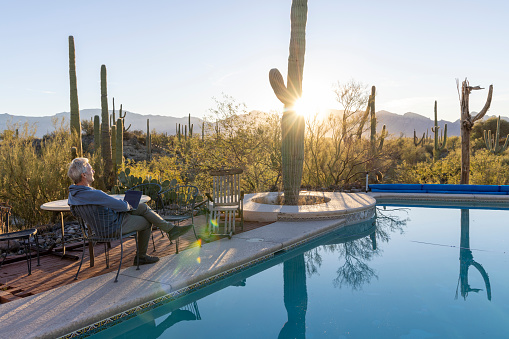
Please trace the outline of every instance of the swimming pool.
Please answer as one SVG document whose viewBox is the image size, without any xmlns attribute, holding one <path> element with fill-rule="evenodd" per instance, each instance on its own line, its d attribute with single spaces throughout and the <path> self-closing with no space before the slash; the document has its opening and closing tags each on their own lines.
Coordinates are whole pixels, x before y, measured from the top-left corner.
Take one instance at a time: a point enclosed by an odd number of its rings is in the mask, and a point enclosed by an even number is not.
<svg viewBox="0 0 509 339">
<path fill-rule="evenodd" d="M 505 338 L 509 332 L 509 255 L 509 228 L 506 224 L 509 220 L 509 210 L 451 209 L 416 207 L 378 207 L 377 213 L 376 228 L 372 222 L 348 226 L 313 242 L 213 284 L 191 294 L 98 333 L 97 338 L 129 337 L 160 338 L 277 338 Z"/>
</svg>

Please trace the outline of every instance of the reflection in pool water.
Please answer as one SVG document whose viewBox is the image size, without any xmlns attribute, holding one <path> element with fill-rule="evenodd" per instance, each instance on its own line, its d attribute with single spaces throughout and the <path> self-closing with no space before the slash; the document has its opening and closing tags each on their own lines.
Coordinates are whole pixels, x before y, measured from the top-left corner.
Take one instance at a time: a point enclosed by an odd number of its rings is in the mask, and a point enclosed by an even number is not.
<svg viewBox="0 0 509 339">
<path fill-rule="evenodd" d="M 99 333 L 99 337 L 135 337 L 140 334 L 145 338 L 205 337 L 210 338 L 469 338 L 504 338 L 509 332 L 509 294 L 506 284 L 509 279 L 507 241 L 509 230 L 504 224 L 508 220 L 509 212 L 501 210 L 437 209 L 412 207 L 406 208 L 378 209 L 376 223 L 366 223 L 345 227 L 320 242 L 279 256 L 254 268 L 242 272 L 178 300 L 157 308 Z M 458 252 L 460 266 L 458 279 Z M 456 280 L 458 285 L 454 294 Z"/>
</svg>

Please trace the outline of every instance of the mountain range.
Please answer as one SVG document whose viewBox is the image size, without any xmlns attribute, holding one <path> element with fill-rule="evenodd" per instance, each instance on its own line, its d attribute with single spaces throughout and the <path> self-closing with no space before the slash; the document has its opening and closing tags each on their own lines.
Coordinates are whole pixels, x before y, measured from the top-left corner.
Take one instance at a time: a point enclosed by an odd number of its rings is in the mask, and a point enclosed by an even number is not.
<svg viewBox="0 0 509 339">
<path fill-rule="evenodd" d="M 404 136 L 409 137 L 413 137 L 414 129 L 418 137 L 425 133 L 432 133 L 430 128 L 434 126 L 434 120 L 415 113 L 409 112 L 402 115 L 381 110 L 376 113 L 378 122 L 377 129 L 379 132 L 384 124 L 386 126 L 390 136 L 395 137 Z M 131 130 L 139 130 L 146 131 L 147 127 L 147 118 L 150 122 L 150 131 L 154 130 L 159 133 L 167 133 L 170 135 L 176 134 L 176 124 L 187 125 L 188 121 L 188 117 L 175 117 L 155 115 L 145 115 L 126 111 L 126 128 L 131 123 Z M 38 117 L 20 116 L 11 115 L 6 113 L 0 115 L 0 131 L 2 131 L 10 125 L 27 123 L 37 126 L 36 137 L 40 137 L 55 130 L 53 121 L 56 117 L 60 121 L 63 117 L 68 124 L 70 115 L 69 112 L 62 112 L 51 116 Z M 438 123 L 442 130 L 446 123 L 448 136 L 460 136 L 460 119 L 453 122 L 441 120 Z M 90 120 L 96 115 L 101 116 L 101 109 L 85 109 L 80 111 L 80 118 Z M 191 116 L 191 122 L 194 126 L 193 133 L 201 133 L 203 119 Z M 503 117 L 501 118 L 509 121 L 509 118 Z M 264 114 L 261 112 L 256 112 L 256 114 Z M 342 111 L 335 111 L 340 114 Z M 485 119 L 490 118 L 485 115 Z"/>
</svg>

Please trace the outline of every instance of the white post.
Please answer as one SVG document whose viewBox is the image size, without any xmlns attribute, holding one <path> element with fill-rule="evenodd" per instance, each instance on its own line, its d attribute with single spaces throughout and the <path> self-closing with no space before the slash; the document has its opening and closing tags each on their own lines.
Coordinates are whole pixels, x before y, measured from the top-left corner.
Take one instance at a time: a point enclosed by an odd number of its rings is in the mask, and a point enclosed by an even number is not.
<svg viewBox="0 0 509 339">
<path fill-rule="evenodd" d="M 367 194 L 368 191 L 368 189 L 369 185 L 368 187 L 369 183 L 368 185 L 369 181 L 369 172 L 366 172 L 366 181 L 365 190 Z"/>
</svg>

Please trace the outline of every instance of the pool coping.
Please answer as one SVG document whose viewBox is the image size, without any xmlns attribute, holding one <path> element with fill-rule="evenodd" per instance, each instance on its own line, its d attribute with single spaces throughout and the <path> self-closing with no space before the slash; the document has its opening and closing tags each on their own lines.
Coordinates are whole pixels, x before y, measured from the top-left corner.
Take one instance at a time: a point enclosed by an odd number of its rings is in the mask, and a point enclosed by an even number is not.
<svg viewBox="0 0 509 339">
<path fill-rule="evenodd" d="M 385 202 L 393 203 L 396 202 L 418 202 L 445 202 L 454 204 L 455 203 L 472 203 L 479 206 L 487 206 L 507 204 L 509 208 L 509 195 L 470 194 L 463 194 L 417 193 L 404 193 L 382 192 L 369 192 L 366 194 L 376 199 L 378 204 Z"/>
<path fill-rule="evenodd" d="M 219 280 L 241 270 L 273 257 L 275 253 L 302 245 L 341 227 L 368 220 L 374 216 L 376 200 L 364 194 L 356 194 L 364 199 L 346 207 L 345 213 L 336 219 L 293 221 L 280 221 L 246 232 L 233 236 L 231 240 L 223 239 L 185 250 L 178 254 L 163 257 L 157 264 L 142 266 L 138 272 L 134 266 L 121 270 L 118 283 L 113 283 L 115 272 L 88 279 L 5 304 L 0 306 L 0 334 L 11 339 L 31 337 L 36 338 L 53 338 L 63 336 L 67 338 L 85 337 L 99 327 L 126 317 L 178 296 L 184 295 L 210 282 Z"/>
</svg>

